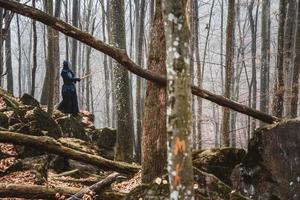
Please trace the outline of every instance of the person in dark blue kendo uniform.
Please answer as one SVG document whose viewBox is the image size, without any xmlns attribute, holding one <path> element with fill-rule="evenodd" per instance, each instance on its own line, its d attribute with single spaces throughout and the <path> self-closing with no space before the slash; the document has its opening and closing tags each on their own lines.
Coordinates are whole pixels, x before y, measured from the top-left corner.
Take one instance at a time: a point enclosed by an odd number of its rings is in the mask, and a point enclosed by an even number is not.
<svg viewBox="0 0 300 200">
<path fill-rule="evenodd" d="M 80 78 L 76 78 L 73 72 L 69 67 L 69 62 L 65 60 L 63 63 L 63 68 L 61 72 L 61 75 L 63 79 L 62 96 L 63 99 L 61 103 L 59 104 L 58 109 L 59 110 L 64 113 L 68 114 L 77 115 L 79 112 L 78 100 L 77 97 L 75 84 L 81 80 Z"/>
</svg>

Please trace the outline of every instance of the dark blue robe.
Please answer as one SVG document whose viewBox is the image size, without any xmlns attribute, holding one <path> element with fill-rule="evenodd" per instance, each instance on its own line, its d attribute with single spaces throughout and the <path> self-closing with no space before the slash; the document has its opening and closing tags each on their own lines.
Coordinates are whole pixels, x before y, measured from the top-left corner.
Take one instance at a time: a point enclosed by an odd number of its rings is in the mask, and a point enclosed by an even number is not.
<svg viewBox="0 0 300 200">
<path fill-rule="evenodd" d="M 70 68 L 66 66 L 64 66 L 61 72 L 61 74 L 64 83 L 62 89 L 62 97 L 63 99 L 61 103 L 59 104 L 58 109 L 59 110 L 64 113 L 76 115 L 79 111 L 78 101 L 76 91 L 75 83 L 80 80 L 79 78 L 75 78 L 74 74 Z"/>
</svg>

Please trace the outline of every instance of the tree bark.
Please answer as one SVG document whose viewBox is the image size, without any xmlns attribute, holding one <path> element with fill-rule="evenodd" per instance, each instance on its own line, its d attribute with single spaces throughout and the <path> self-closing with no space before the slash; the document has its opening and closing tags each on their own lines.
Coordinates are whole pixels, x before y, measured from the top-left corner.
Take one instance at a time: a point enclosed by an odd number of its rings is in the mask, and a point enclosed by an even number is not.
<svg viewBox="0 0 300 200">
<path fill-rule="evenodd" d="M 235 16 L 235 0 L 229 0 L 228 3 L 228 12 L 227 23 L 226 44 L 226 53 L 225 74 L 226 72 L 225 79 L 225 92 L 224 97 L 230 99 L 231 97 L 231 89 L 233 72 L 234 62 L 233 60 L 234 56 L 234 34 L 235 26 L 234 28 L 235 22 L 234 24 Z M 230 146 L 230 128 L 229 124 L 230 120 L 230 111 L 226 106 L 223 110 L 223 119 L 222 128 L 223 142 L 223 146 Z"/>
<path fill-rule="evenodd" d="M 36 21 L 34 20 L 32 21 L 33 37 L 33 62 L 32 73 L 31 71 L 32 75 L 31 77 L 32 79 L 31 91 L 30 93 L 34 98 L 35 92 L 35 86 L 36 78 L 37 62 L 37 34 Z M 32 5 L 35 9 L 36 5 L 36 0 L 33 0 L 32 3 Z"/>
<path fill-rule="evenodd" d="M 59 35 L 59 31 L 55 30 L 53 30 L 53 34 L 54 38 L 53 37 L 54 53 L 54 66 L 53 64 L 54 70 L 54 88 L 53 103 L 55 104 L 59 103 L 60 89 L 60 54 Z M 54 15 L 56 18 L 60 18 L 62 0 L 55 0 L 55 8 Z"/>
<path fill-rule="evenodd" d="M 22 55 L 21 48 L 22 50 L 21 45 L 21 37 L 20 26 L 19 15 L 17 15 L 17 32 L 18 40 L 17 38 L 18 44 L 18 88 L 19 96 L 21 96 L 22 92 L 22 87 L 21 78 L 22 74 L 20 73 L 22 73 L 21 68 L 22 70 Z M 1 12 L 0 14 L 1 16 Z M 1 51 L 0 53 L 1 55 Z M 1 59 L 0 61 L 1 63 Z M 1 75 L 1 71 L 0 73 Z M 0 84 L 1 86 L 1 82 Z"/>
<path fill-rule="evenodd" d="M 166 88 L 149 81 L 147 83 L 144 117 L 142 141 L 142 183 L 150 183 L 157 177 L 163 174 L 167 159 L 167 152 L 166 145 L 167 141 L 166 128 Z M 156 0 L 156 6 L 154 20 L 152 24 L 150 39 L 150 47 L 148 61 L 149 70 L 152 70 L 164 75 L 166 74 L 166 41 L 164 31 L 164 24 L 163 18 L 161 0 Z"/>
<path fill-rule="evenodd" d="M 194 49 L 195 53 L 196 67 L 198 70 L 197 74 L 198 80 L 198 84 L 201 89 L 202 87 L 202 80 L 198 77 L 202 77 L 202 73 L 200 60 L 199 41 L 199 20 L 198 13 L 199 15 L 198 8 L 198 2 L 197 0 L 193 0 L 193 8 L 194 28 L 194 37 L 195 45 Z M 202 126 L 201 122 L 202 118 L 202 103 L 203 99 L 202 98 L 198 98 L 198 107 L 196 121 L 197 136 L 196 143 L 196 148 L 201 149 L 202 147 Z"/>
<path fill-rule="evenodd" d="M 165 27 L 167 38 L 166 42 L 167 52 L 167 92 L 168 96 L 167 101 L 167 127 L 168 141 L 167 145 L 168 163 L 168 171 L 170 187 L 170 200 L 184 199 L 188 200 L 194 199 L 193 178 L 194 180 L 191 152 L 192 111 L 191 106 L 191 92 L 189 88 L 191 83 L 189 65 L 189 51 L 188 46 L 189 40 L 190 16 L 186 8 L 190 8 L 190 1 L 184 0 L 179 0 L 175 2 L 171 0 L 164 1 Z"/>
<path fill-rule="evenodd" d="M 131 113 L 130 108 L 131 103 L 130 102 L 129 77 L 127 71 L 121 67 L 122 66 L 115 61 L 113 63 L 114 89 L 116 101 L 117 123 L 117 137 L 115 157 L 116 160 L 123 161 L 131 162 L 133 159 L 133 122 Z M 120 48 L 127 57 L 126 50 L 125 19 L 124 0 L 111 0 L 110 3 L 110 12 L 111 35 L 111 41 L 114 46 Z"/>
<path fill-rule="evenodd" d="M 136 132 L 137 130 L 136 152 L 137 162 L 141 162 L 141 147 L 142 127 L 142 86 L 141 79 L 138 75 L 137 77 L 136 82 L 136 118 L 137 122 L 136 126 L 137 128 Z M 137 25 L 139 26 L 137 30 L 137 44 L 136 55 L 137 59 L 136 61 L 139 66 L 143 66 L 143 56 L 144 58 L 143 50 L 144 32 L 145 4 L 145 0 L 141 0 L 140 4 L 140 13 L 139 22 Z M 139 12 L 137 9 L 136 12 Z"/>
<path fill-rule="evenodd" d="M 270 77 L 269 79 L 270 73 L 270 0 L 262 0 L 262 12 L 261 33 L 261 38 L 262 42 L 261 49 L 261 70 L 260 74 L 261 78 L 260 83 L 260 110 L 266 113 L 268 113 L 269 107 L 269 83 Z M 263 124 L 262 122 L 261 125 Z"/>
<path fill-rule="evenodd" d="M 3 39 L 4 41 L 3 29 L 1 28 L 0 31 L 0 87 L 1 87 L 3 83 L 3 79 L 2 79 L 4 71 L 3 73 Z M 3 27 L 3 19 L 4 9 L 2 8 L 0 8 L 0 27 L 2 27 Z"/>
<path fill-rule="evenodd" d="M 71 68 L 74 73 L 77 74 L 77 58 L 78 44 L 77 40 L 73 38 L 72 40 L 72 44 L 71 61 Z M 74 27 L 78 27 L 79 19 L 79 1 L 81 0 L 73 0 L 72 17 L 72 24 Z"/>
<path fill-rule="evenodd" d="M 102 169 L 107 170 L 111 170 L 127 174 L 135 173 L 139 170 L 139 166 L 135 166 L 122 162 L 118 162 L 106 159 L 102 157 L 78 151 L 63 145 L 54 139 L 50 137 L 44 136 L 43 137 L 39 136 L 34 136 L 17 133 L 13 132 L 5 131 L 0 131 L 0 141 L 6 143 L 10 143 L 29 146 L 34 147 L 40 150 L 59 155 L 67 157 L 71 159 L 83 162 L 89 164 L 97 166 Z"/>
<path fill-rule="evenodd" d="M 7 32 L 7 33 L 5 41 L 5 47 L 6 61 L 7 79 L 7 90 L 12 94 L 14 94 L 14 83 L 12 63 L 11 48 L 11 31 L 9 26 Z M 7 16 L 9 16 L 8 14 Z"/>
<path fill-rule="evenodd" d="M 254 5 L 255 0 L 252 0 L 248 6 L 249 20 L 251 32 L 251 40 L 252 38 L 251 47 L 251 56 L 252 72 L 252 76 L 250 86 L 251 87 L 249 92 L 251 93 L 251 88 L 252 90 L 252 103 L 251 107 L 254 109 L 256 109 L 257 105 L 257 93 L 256 66 L 256 56 L 257 52 L 256 51 L 257 41 L 256 36 L 257 38 L 257 22 L 258 16 L 257 11 L 254 19 L 253 15 L 253 11 Z M 251 125 L 251 129 L 254 130 L 255 130 L 256 126 L 256 120 L 254 119 L 252 119 Z M 258 11 L 258 10 L 259 9 L 255 10 Z M 247 135 L 250 136 L 250 134 Z M 251 94 L 250 97 L 251 99 Z"/>
<path fill-rule="evenodd" d="M 298 105 L 298 98 L 299 84 L 299 80 L 300 62 L 300 1 L 298 0 L 297 15 L 296 32 L 294 50 L 294 64 L 293 75 L 292 90 L 291 109 L 291 116 L 292 118 L 296 118 L 297 117 Z"/>
<path fill-rule="evenodd" d="M 48 58 L 47 67 L 49 71 L 49 79 L 48 86 L 49 84 L 48 97 L 48 102 L 47 100 L 48 106 L 48 112 L 51 116 L 54 108 L 54 90 L 55 82 L 54 84 L 55 78 L 55 69 L 54 44 L 54 30 L 50 27 L 48 25 L 47 29 L 48 51 Z M 53 15 L 53 0 L 47 0 L 46 2 L 47 6 L 47 10 L 50 15 Z"/>
<path fill-rule="evenodd" d="M 286 13 L 286 9 L 287 1 L 285 0 L 280 0 L 279 11 L 279 16 L 278 33 L 278 37 L 277 41 L 278 45 L 277 50 L 277 55 L 276 72 L 277 70 L 276 84 L 274 90 L 273 102 L 272 109 L 272 114 L 278 117 L 282 117 L 283 115 L 284 90 L 285 86 L 284 85 L 284 69 L 283 65 L 284 53 L 283 51 L 284 47 L 284 32 Z"/>
<path fill-rule="evenodd" d="M 296 19 L 295 21 L 296 16 L 296 12 L 297 4 L 296 0 L 288 0 L 287 10 L 285 22 L 284 33 L 284 37 L 283 62 L 284 70 L 283 68 L 284 76 L 284 92 L 285 90 L 284 99 L 284 116 L 290 118 L 291 116 L 291 108 L 292 90 L 293 68 L 294 47 L 295 31 Z"/>
<path fill-rule="evenodd" d="M 167 82 L 165 77 L 152 71 L 143 69 L 131 60 L 124 49 L 117 48 L 107 44 L 99 40 L 88 33 L 81 31 L 74 27 L 41 11 L 22 4 L 16 2 L 11 0 L 0 0 L 0 6 L 13 11 L 16 13 L 32 18 L 45 24 L 57 30 L 86 44 L 103 53 L 108 55 L 114 59 L 121 64 L 119 67 L 123 67 L 135 74 L 144 78 L 150 81 L 156 82 L 161 85 L 166 85 Z M 193 94 L 213 102 L 221 106 L 223 106 L 252 117 L 267 123 L 274 123 L 280 119 L 260 111 L 258 111 L 241 104 L 226 98 L 220 95 L 216 95 L 206 90 L 200 88 L 196 86 L 190 86 Z"/>
</svg>

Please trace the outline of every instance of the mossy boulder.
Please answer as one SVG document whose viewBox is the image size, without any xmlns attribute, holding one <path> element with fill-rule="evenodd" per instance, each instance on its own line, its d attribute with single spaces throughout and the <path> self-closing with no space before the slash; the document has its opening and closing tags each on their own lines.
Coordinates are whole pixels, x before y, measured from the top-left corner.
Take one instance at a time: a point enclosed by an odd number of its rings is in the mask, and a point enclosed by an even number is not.
<svg viewBox="0 0 300 200">
<path fill-rule="evenodd" d="M 220 149 L 212 149 L 201 151 L 198 154 L 194 153 L 193 156 L 193 165 L 199 169 L 206 172 L 213 174 L 221 180 L 227 184 L 231 185 L 230 176 L 235 166 L 241 162 L 244 157 L 246 153 L 245 150 L 241 149 L 233 148 L 222 148 Z"/>
<path fill-rule="evenodd" d="M 57 122 L 60 126 L 62 130 L 63 136 L 68 137 L 72 137 L 83 140 L 88 141 L 90 141 L 90 138 L 88 137 L 84 128 L 78 120 L 72 116 L 68 117 L 69 116 L 64 116 L 60 118 L 59 118 L 56 120 Z"/>
<path fill-rule="evenodd" d="M 62 137 L 62 132 L 61 128 L 57 122 L 46 112 L 39 107 L 35 107 L 32 111 L 28 112 L 25 117 L 26 118 L 33 123 L 34 127 L 34 129 L 41 130 L 41 132 L 45 133 L 45 135 L 56 138 L 58 138 Z"/>
<path fill-rule="evenodd" d="M 300 199 L 300 120 L 288 120 L 290 121 L 285 121 L 272 125 L 270 125 L 258 130 L 253 134 L 253 138 L 249 141 L 248 148 L 248 152 L 241 164 L 232 175 L 232 178 L 235 182 L 235 188 L 256 199 L 265 200 L 293 200 Z"/>
<path fill-rule="evenodd" d="M 90 130 L 90 133 L 89 133 L 91 137 L 93 142 L 97 145 L 102 155 L 107 158 L 112 159 L 114 158 L 114 152 L 116 141 L 116 129 L 108 128 L 110 127 L 104 127 L 106 128 Z"/>
<path fill-rule="evenodd" d="M 20 100 L 24 105 L 28 105 L 36 107 L 39 107 L 40 105 L 38 101 L 33 97 L 30 95 L 26 93 L 25 94 L 24 93 L 20 99 Z"/>
<path fill-rule="evenodd" d="M 194 173 L 195 181 L 194 183 L 195 199 L 200 200 L 250 200 L 243 196 L 237 191 L 233 191 L 230 187 L 213 175 L 199 170 L 195 170 Z M 154 200 L 158 199 L 163 200 L 170 200 L 170 194 L 168 181 L 168 177 L 164 176 L 156 179 L 150 184 L 142 184 L 131 191 L 127 196 L 126 200 L 145 199 L 150 200 Z"/>
<path fill-rule="evenodd" d="M 8 128 L 9 124 L 8 121 L 9 123 L 8 119 L 9 120 L 7 116 L 8 115 L 3 114 L 5 113 L 0 112 L 0 127 L 4 128 Z"/>
</svg>

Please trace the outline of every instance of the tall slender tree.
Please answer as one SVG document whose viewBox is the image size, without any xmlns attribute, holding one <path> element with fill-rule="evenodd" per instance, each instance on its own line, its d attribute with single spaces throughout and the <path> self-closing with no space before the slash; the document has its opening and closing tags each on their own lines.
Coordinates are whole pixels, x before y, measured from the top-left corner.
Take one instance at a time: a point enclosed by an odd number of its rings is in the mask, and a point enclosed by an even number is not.
<svg viewBox="0 0 300 200">
<path fill-rule="evenodd" d="M 12 54 L 11 47 L 11 31 L 10 27 L 7 27 L 7 34 L 5 40 L 5 47 L 6 61 L 7 79 L 7 90 L 12 94 L 14 94 L 14 85 L 12 61 L 12 59 L 11 52 Z M 10 16 L 7 13 L 6 18 Z M 7 18 L 6 21 L 8 21 Z"/>
<path fill-rule="evenodd" d="M 142 124 L 142 104 L 141 106 L 142 100 L 142 93 L 141 95 L 142 89 L 142 85 L 141 78 L 137 76 L 137 80 L 136 85 L 137 85 L 136 92 L 136 112 L 137 126 L 136 124 L 137 130 L 136 153 L 137 161 L 140 162 L 141 154 L 141 146 Z M 137 64 L 141 66 L 143 66 L 143 55 L 144 57 L 143 50 L 144 32 L 145 4 L 145 0 L 141 0 L 140 3 L 140 11 L 136 9 L 136 12 L 140 12 L 139 16 L 140 16 L 138 20 L 139 20 L 138 27 L 137 31 L 138 31 L 136 36 L 137 38 L 137 47 L 136 52 Z"/>
<path fill-rule="evenodd" d="M 268 113 L 269 101 L 269 83 L 270 77 L 269 79 L 270 73 L 270 0 L 262 0 L 262 4 L 261 35 L 261 65 L 260 78 L 261 76 L 260 85 L 260 110 L 264 112 Z"/>
<path fill-rule="evenodd" d="M 36 21 L 34 20 L 32 20 L 33 41 L 33 61 L 32 74 L 31 78 L 32 78 L 31 92 L 30 92 L 33 97 L 35 94 L 35 86 L 36 78 L 37 62 L 37 34 Z M 32 5 L 35 9 L 36 5 L 36 0 L 33 0 L 32 3 Z"/>
<path fill-rule="evenodd" d="M 129 79 L 128 72 L 124 69 L 115 61 L 113 61 L 114 89 L 116 102 L 117 126 L 117 140 L 115 156 L 115 160 L 130 162 L 133 158 L 133 123 L 130 108 Z M 109 12 L 110 16 L 111 40 L 111 44 L 119 48 L 126 49 L 125 23 L 124 0 L 110 0 Z"/>
<path fill-rule="evenodd" d="M 0 8 L 0 34 L 1 38 L 0 36 L 0 86 L 2 86 L 3 82 L 3 78 L 2 80 L 3 74 L 3 38 L 4 40 L 3 33 L 3 29 L 2 31 L 3 23 L 3 19 L 4 9 L 2 8 Z"/>
<path fill-rule="evenodd" d="M 255 0 L 251 0 L 251 1 L 248 6 L 249 19 L 251 34 L 251 40 L 252 38 L 251 47 L 251 56 L 252 72 L 252 76 L 250 85 L 251 87 L 249 93 L 252 93 L 252 105 L 250 106 L 254 109 L 256 109 L 257 105 L 257 86 L 256 65 L 256 61 L 257 49 L 256 51 L 257 43 L 257 26 L 258 14 L 259 0 L 257 3 L 257 7 L 255 16 L 253 16 L 253 12 Z M 256 120 L 254 119 L 252 119 L 251 128 L 253 131 L 256 127 Z M 248 139 L 250 136 L 250 134 L 247 135 L 249 135 Z M 252 88 L 252 92 L 251 91 Z"/>
<path fill-rule="evenodd" d="M 193 185 L 193 172 L 191 156 L 191 133 L 192 129 L 191 102 L 191 92 L 190 88 L 191 82 L 189 66 L 189 52 L 188 47 L 189 37 L 190 15 L 186 12 L 186 8 L 191 8 L 187 4 L 188 0 L 179 0 L 177 1 L 169 0 L 164 1 L 165 18 L 167 41 L 167 80 L 168 84 L 167 89 L 168 96 L 167 107 L 168 158 L 168 170 L 170 186 L 170 199 L 184 199 L 188 200 L 194 198 Z"/>
<path fill-rule="evenodd" d="M 19 15 L 17 15 L 17 34 L 18 40 L 17 38 L 18 48 L 18 78 L 19 96 L 21 96 L 22 90 L 21 76 L 22 76 L 21 72 L 23 71 L 21 71 L 22 65 L 22 55 L 21 48 L 22 50 L 21 45 L 21 36 Z"/>
<path fill-rule="evenodd" d="M 284 115 L 287 117 L 291 117 L 291 109 L 292 87 L 293 68 L 294 48 L 295 31 L 296 19 L 296 11 L 297 5 L 296 0 L 288 0 L 286 18 L 285 20 L 284 35 L 283 64 L 284 68 L 284 89 L 285 91 L 284 96 L 285 94 L 284 103 Z"/>
<path fill-rule="evenodd" d="M 274 90 L 273 100 L 272 109 L 272 114 L 278 117 L 282 117 L 283 116 L 283 112 L 284 92 L 284 69 L 283 65 L 284 51 L 283 53 L 284 47 L 284 32 L 286 13 L 286 9 L 287 1 L 285 0 L 280 0 L 279 11 L 279 16 L 278 33 L 277 46 L 278 44 L 277 51 L 276 75 L 277 74 Z"/>
<path fill-rule="evenodd" d="M 55 105 L 56 104 L 59 102 L 60 90 L 60 53 L 59 36 L 59 32 L 56 30 L 53 31 L 54 55 L 54 65 L 53 67 L 55 68 L 54 79 L 55 79 L 54 84 L 54 95 L 53 99 Z M 62 0 L 55 0 L 55 8 L 54 15 L 56 18 L 60 18 L 61 12 Z"/>
<path fill-rule="evenodd" d="M 47 67 L 49 71 L 49 80 L 48 85 L 49 83 L 49 89 L 48 94 L 49 92 L 48 99 L 48 113 L 51 114 L 52 114 L 53 110 L 54 91 L 55 71 L 55 65 L 54 65 L 56 57 L 55 59 L 54 54 L 54 30 L 50 27 L 48 25 L 47 30 L 48 49 L 48 58 Z M 46 3 L 47 8 L 47 12 L 51 15 L 53 15 L 53 0 L 47 0 Z"/>
<path fill-rule="evenodd" d="M 77 40 L 73 39 L 72 38 L 72 43 L 71 60 L 71 67 L 74 73 L 76 74 L 77 70 L 77 61 L 78 57 L 77 56 L 78 48 L 78 44 Z M 79 27 L 79 13 L 80 15 L 79 8 L 80 0 L 73 0 L 72 15 L 72 25 L 76 27 Z"/>
<path fill-rule="evenodd" d="M 296 32 L 294 50 L 294 56 L 295 54 L 294 60 L 294 64 L 292 84 L 292 90 L 291 109 L 291 116 L 292 118 L 296 118 L 297 117 L 298 105 L 298 101 L 299 85 L 299 81 L 300 63 L 300 0 L 298 0 L 297 15 Z"/>
<path fill-rule="evenodd" d="M 234 56 L 234 32 L 235 28 L 234 24 L 235 16 L 235 0 L 229 0 L 228 3 L 228 13 L 227 20 L 226 41 L 226 48 L 225 75 L 225 92 L 224 96 L 227 98 L 231 98 L 231 89 L 233 72 L 234 62 L 233 60 Z M 227 108 L 223 108 L 223 121 L 222 125 L 223 145 L 226 146 L 230 146 L 230 136 L 229 138 L 230 128 L 229 124 L 230 118 L 230 110 Z"/>
</svg>

